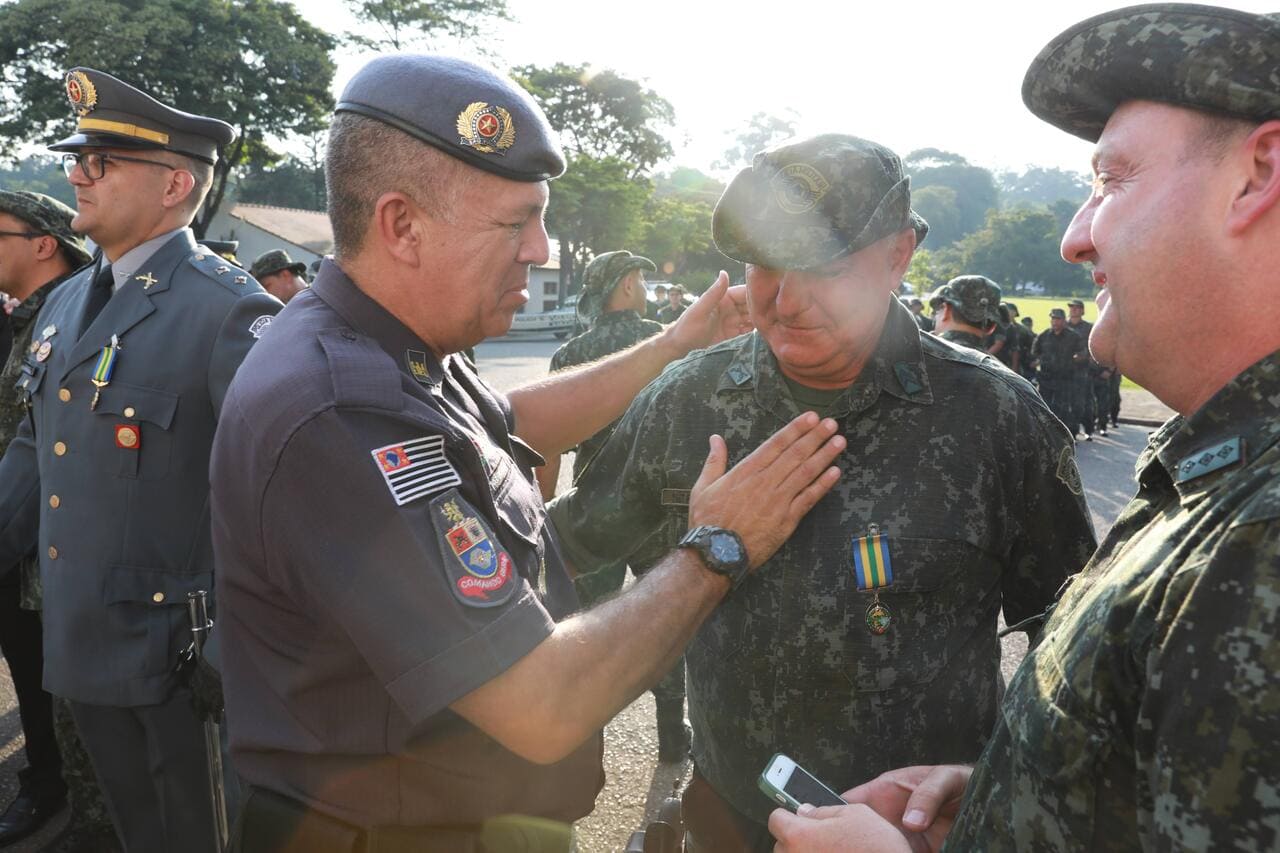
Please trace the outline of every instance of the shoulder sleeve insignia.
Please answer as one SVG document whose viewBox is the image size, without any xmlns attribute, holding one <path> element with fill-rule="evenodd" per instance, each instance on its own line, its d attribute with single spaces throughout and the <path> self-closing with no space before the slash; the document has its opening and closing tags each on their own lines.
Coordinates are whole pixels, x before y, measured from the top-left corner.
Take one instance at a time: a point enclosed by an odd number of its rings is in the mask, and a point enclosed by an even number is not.
<svg viewBox="0 0 1280 853">
<path fill-rule="evenodd" d="M 502 547 L 481 515 L 454 488 L 430 501 L 431 518 L 440 546 L 444 569 L 451 591 L 462 604 L 472 607 L 486 608 L 505 604 L 520 585 L 511 557 Z"/>
<path fill-rule="evenodd" d="M 371 454 L 396 503 L 401 506 L 419 498 L 438 493 L 461 483 L 461 478 L 445 455 L 443 435 L 416 438 L 372 450 Z"/>
<path fill-rule="evenodd" d="M 255 339 L 259 339 L 273 321 L 272 315 L 263 315 L 258 317 L 250 324 L 249 329 L 250 333 Z"/>
<path fill-rule="evenodd" d="M 1081 476 L 1076 461 L 1073 446 L 1064 446 L 1059 457 L 1056 474 L 1057 478 L 1074 494 L 1078 496 L 1083 495 L 1083 488 Z"/>
</svg>

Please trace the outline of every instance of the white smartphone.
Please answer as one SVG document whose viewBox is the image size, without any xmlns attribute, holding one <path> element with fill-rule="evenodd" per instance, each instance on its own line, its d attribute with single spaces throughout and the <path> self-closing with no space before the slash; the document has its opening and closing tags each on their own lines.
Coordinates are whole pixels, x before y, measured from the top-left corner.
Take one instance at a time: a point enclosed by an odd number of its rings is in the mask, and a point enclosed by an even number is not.
<svg viewBox="0 0 1280 853">
<path fill-rule="evenodd" d="M 779 753 L 772 758 L 760 776 L 758 783 L 763 793 L 776 803 L 794 811 L 803 803 L 819 806 L 844 805 L 846 801 L 787 756 Z"/>
</svg>

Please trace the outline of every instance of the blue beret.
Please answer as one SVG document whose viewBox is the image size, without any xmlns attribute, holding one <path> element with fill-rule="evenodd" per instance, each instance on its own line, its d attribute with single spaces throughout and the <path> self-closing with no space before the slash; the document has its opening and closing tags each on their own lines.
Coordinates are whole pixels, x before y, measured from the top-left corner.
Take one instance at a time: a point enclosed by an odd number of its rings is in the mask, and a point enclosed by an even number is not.
<svg viewBox="0 0 1280 853">
<path fill-rule="evenodd" d="M 190 156 L 211 164 L 217 162 L 219 147 L 230 143 L 236 135 L 232 126 L 220 120 L 181 111 L 161 103 L 142 91 L 106 73 L 85 67 L 70 69 L 65 78 L 65 90 L 72 108 L 78 117 L 77 133 L 48 147 L 54 151 L 74 151 L 84 147 L 101 147 L 167 150 Z"/>
<path fill-rule="evenodd" d="M 435 55 L 399 54 L 370 60 L 346 85 L 334 112 L 351 112 L 381 121 L 477 168 L 517 181 L 532 182 L 552 179 L 564 173 L 566 164 L 555 134 L 540 107 L 529 94 L 512 80 L 480 66 L 459 59 Z"/>
</svg>

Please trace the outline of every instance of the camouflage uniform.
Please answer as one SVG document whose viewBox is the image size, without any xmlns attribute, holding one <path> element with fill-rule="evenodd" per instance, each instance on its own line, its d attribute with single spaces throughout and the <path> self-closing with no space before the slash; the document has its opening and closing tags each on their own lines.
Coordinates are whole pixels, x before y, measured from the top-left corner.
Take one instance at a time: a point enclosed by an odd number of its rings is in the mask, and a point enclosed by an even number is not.
<svg viewBox="0 0 1280 853">
<path fill-rule="evenodd" d="M 1086 435 L 1093 436 L 1097 419 L 1097 410 L 1093 390 L 1093 376 L 1099 365 L 1090 357 L 1075 363 L 1072 377 L 1073 413 L 1076 421 L 1069 425 L 1077 432 L 1083 429 Z M 1066 327 L 1075 333 L 1084 344 L 1084 353 L 1088 356 L 1087 342 L 1093 325 L 1083 319 L 1073 325 L 1069 320 Z"/>
<path fill-rule="evenodd" d="M 1041 611 L 1066 576 L 1082 566 L 1094 543 L 1070 440 L 1029 385 L 989 359 L 922 335 L 906 308 L 890 298 L 887 322 L 873 359 L 831 409 L 850 445 L 839 461 L 844 478 L 801 522 L 791 539 L 711 615 L 686 652 L 697 769 L 737 811 L 762 824 L 771 808 L 754 783 L 772 753 L 782 750 L 841 791 L 893 766 L 942 760 L 971 761 L 979 753 L 995 720 L 1000 688 L 996 618 L 1002 602 L 1011 623 Z M 568 552 L 594 559 L 651 559 L 670 549 L 687 529 L 688 493 L 700 473 L 711 433 L 725 436 L 732 466 L 799 413 L 770 349 L 755 332 L 695 353 L 669 368 L 642 392 L 572 490 L 551 507 Z M 878 529 L 888 539 L 895 580 L 879 597 L 895 616 L 886 634 L 877 636 L 866 625 L 873 594 L 857 591 L 851 569 L 852 541 Z"/>
<path fill-rule="evenodd" d="M 999 286 L 985 276 L 975 275 L 964 275 L 954 278 L 936 291 L 931 298 L 931 303 L 946 303 L 951 306 L 954 320 L 980 330 L 985 329 L 999 320 L 998 308 L 1001 294 Z M 938 335 L 945 340 L 986 354 L 990 344 L 977 333 L 958 328 L 950 328 Z M 1005 340 L 997 325 L 998 340 Z"/>
<path fill-rule="evenodd" d="M 1074 432 L 1073 380 L 1075 371 L 1074 356 L 1085 349 L 1085 343 L 1067 326 L 1059 334 L 1048 328 L 1038 335 L 1032 349 L 1032 357 L 1038 361 L 1039 385 L 1040 394 L 1056 416 Z"/>
<path fill-rule="evenodd" d="M 1275 850 L 1280 841 L 1280 642 L 1280 423 L 1274 400 L 1280 397 L 1280 355 L 1272 355 L 1245 371 L 1190 418 L 1175 417 L 1156 433 L 1137 462 L 1138 493 L 1053 612 L 1039 645 L 1029 654 L 1009 687 L 996 731 L 968 787 L 966 804 L 946 846 L 957 851 L 1165 850 Z"/>
<path fill-rule="evenodd" d="M 955 344 L 973 349 L 979 352 L 986 353 L 986 348 L 984 340 L 978 336 L 972 333 L 953 329 L 950 329 L 937 336 L 942 339 Z"/>
<path fill-rule="evenodd" d="M 680 306 L 665 305 L 657 311 L 657 321 L 662 324 L 667 324 L 674 323 L 684 312 L 688 306 L 682 303 Z"/>
</svg>

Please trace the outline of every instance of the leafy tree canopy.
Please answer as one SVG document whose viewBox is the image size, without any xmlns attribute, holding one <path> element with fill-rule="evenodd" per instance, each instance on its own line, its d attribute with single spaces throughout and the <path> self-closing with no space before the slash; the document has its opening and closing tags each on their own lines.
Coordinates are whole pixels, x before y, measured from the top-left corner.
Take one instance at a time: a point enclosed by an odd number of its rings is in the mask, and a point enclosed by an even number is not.
<svg viewBox="0 0 1280 853">
<path fill-rule="evenodd" d="M 75 123 L 64 93 L 63 73 L 78 64 L 102 70 L 145 90 L 159 100 L 185 110 L 222 119 L 236 128 L 238 135 L 217 166 L 213 190 L 194 226 L 200 236 L 222 202 L 231 168 L 269 161 L 274 155 L 266 140 L 316 132 L 323 126 L 332 107 L 330 92 L 334 68 L 330 54 L 336 40 L 304 19 L 292 3 L 277 0 L 83 0 L 20 0 L 0 6 L 0 67 L 4 68 L 0 94 L 0 154 L 11 157 L 22 144 L 49 142 L 71 133 Z"/>
<path fill-rule="evenodd" d="M 755 113 L 744 128 L 736 135 L 733 145 L 726 150 L 719 161 L 713 164 L 714 169 L 736 170 L 750 165 L 755 155 L 777 143 L 795 135 L 795 126 L 799 116 L 794 110 L 788 110 L 785 116 L 777 116 L 762 112 Z"/>
<path fill-rule="evenodd" d="M 480 53 L 487 53 L 480 38 L 486 32 L 486 24 L 500 20 L 512 20 L 504 0 L 348 0 L 347 4 L 357 20 L 369 31 L 348 33 L 346 37 L 350 42 L 366 48 L 398 51 L 417 46 L 431 45 L 444 36 L 459 40 L 474 40 L 481 48 Z"/>
</svg>

